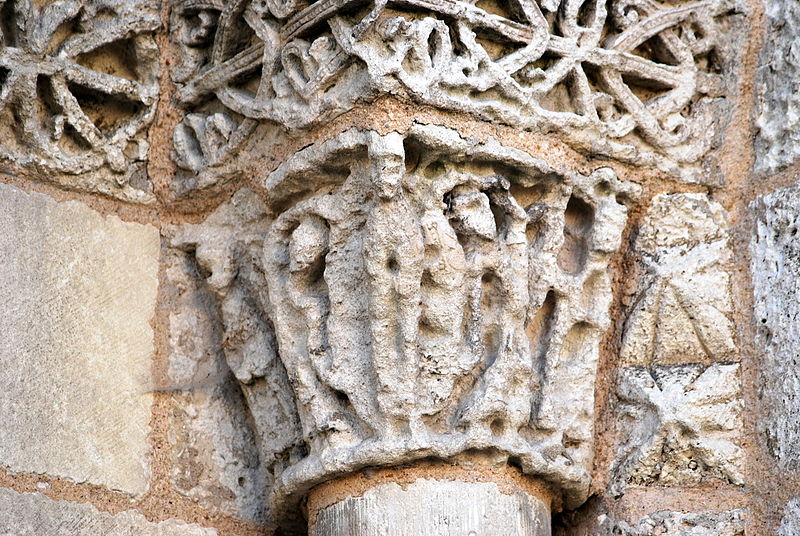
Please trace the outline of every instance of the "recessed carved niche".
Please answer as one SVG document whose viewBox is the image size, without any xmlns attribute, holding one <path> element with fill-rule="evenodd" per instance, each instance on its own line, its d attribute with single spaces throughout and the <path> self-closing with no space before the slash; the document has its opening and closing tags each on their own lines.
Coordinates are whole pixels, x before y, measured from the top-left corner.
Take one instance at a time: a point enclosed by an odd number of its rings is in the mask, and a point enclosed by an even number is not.
<svg viewBox="0 0 800 536">
<path fill-rule="evenodd" d="M 707 0 L 680 4 L 642 0 L 515 0 L 510 2 L 446 0 L 329 0 L 307 1 L 238 0 L 234 2 L 189 0 L 173 9 L 172 30 L 184 61 L 172 74 L 181 87 L 177 97 L 189 113 L 175 132 L 177 163 L 192 172 L 219 165 L 234 153 L 260 121 L 274 122 L 292 130 L 312 126 L 383 94 L 392 94 L 440 108 L 467 112 L 489 120 L 546 133 L 554 132 L 578 150 L 640 165 L 659 168 L 693 182 L 713 181 L 701 170 L 703 157 L 717 143 L 731 109 L 726 97 L 734 91 L 737 59 L 736 33 L 728 30 L 741 22 L 742 5 L 734 0 Z"/>
<path fill-rule="evenodd" d="M 637 194 L 636 186 L 619 181 L 610 169 L 599 169 L 587 176 L 555 170 L 536 157 L 490 140 L 482 144 L 441 127 L 415 127 L 404 135 L 352 130 L 298 152 L 265 179 L 260 197 L 244 189 L 203 223 L 172 229 L 172 245 L 192 253 L 220 305 L 225 329 L 225 355 L 245 394 L 261 440 L 262 462 L 272 474 L 271 506 L 279 520 L 315 484 L 368 466 L 391 466 L 429 458 L 452 460 L 469 455 L 513 465 L 545 482 L 566 506 L 578 506 L 588 495 L 593 448 L 595 379 L 600 339 L 609 322 L 611 255 L 618 249 L 627 214 L 624 202 Z"/>
</svg>

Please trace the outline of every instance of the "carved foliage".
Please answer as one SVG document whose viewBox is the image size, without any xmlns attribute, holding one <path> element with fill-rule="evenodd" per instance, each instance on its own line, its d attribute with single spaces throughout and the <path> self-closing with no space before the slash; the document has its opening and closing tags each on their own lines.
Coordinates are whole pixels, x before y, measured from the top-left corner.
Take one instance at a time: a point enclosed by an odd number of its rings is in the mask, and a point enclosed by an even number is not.
<svg viewBox="0 0 800 536">
<path fill-rule="evenodd" d="M 560 175 L 527 154 L 492 143 L 466 142 L 453 131 L 433 127 L 416 129 L 406 137 L 351 130 L 336 139 L 301 151 L 269 177 L 265 185 L 276 217 L 265 243 L 265 272 L 280 355 L 293 388 L 309 456 L 277 478 L 276 499 L 296 493 L 334 471 L 348 471 L 367 465 L 393 464 L 428 456 L 451 457 L 469 450 L 488 450 L 515 458 L 524 470 L 550 480 L 572 501 L 580 501 L 587 490 L 593 423 L 593 396 L 599 337 L 608 323 L 609 288 L 608 259 L 617 246 L 627 212 L 616 196 L 632 193 L 605 168 L 589 176 Z"/>
<path fill-rule="evenodd" d="M 106 166 L 113 176 L 115 184 L 96 186 L 98 190 L 138 201 L 146 200 L 146 194 L 130 190 L 127 184 L 139 170 L 135 163 L 144 161 L 148 147 L 142 131 L 153 119 L 158 92 L 157 76 L 158 54 L 152 34 L 160 25 L 157 6 L 153 2 L 121 0 L 66 0 L 44 3 L 21 0 L 0 0 L 0 115 L 3 124 L 10 127 L 0 143 L 0 155 L 21 165 L 36 165 L 67 174 L 81 174 Z"/>
<path fill-rule="evenodd" d="M 188 108 L 208 115 L 225 112 L 241 118 L 270 119 L 296 129 L 352 107 L 358 101 L 385 92 L 402 92 L 419 101 L 442 107 L 467 111 L 526 128 L 559 129 L 579 148 L 644 162 L 647 158 L 632 152 L 632 146 L 651 148 L 677 162 L 694 162 L 709 148 L 712 98 L 727 94 L 724 76 L 732 72 L 732 50 L 721 43 L 727 15 L 740 8 L 726 0 L 707 0 L 676 6 L 648 0 L 516 0 L 512 2 L 471 2 L 456 0 L 387 0 L 369 3 L 340 0 L 286 3 L 279 9 L 262 0 L 238 1 L 228 8 L 214 2 L 186 2 L 175 10 L 174 33 L 184 52 L 184 61 L 175 78 L 183 84 L 179 97 Z M 215 150 L 204 149 L 203 132 L 189 121 L 179 128 L 176 137 L 196 137 L 193 154 L 179 153 L 179 160 L 189 167 L 219 163 L 219 148 L 230 149 L 237 134 L 215 142 Z M 219 100 L 213 105 L 205 104 L 210 95 Z M 244 120 L 242 134 L 253 125 Z"/>
</svg>

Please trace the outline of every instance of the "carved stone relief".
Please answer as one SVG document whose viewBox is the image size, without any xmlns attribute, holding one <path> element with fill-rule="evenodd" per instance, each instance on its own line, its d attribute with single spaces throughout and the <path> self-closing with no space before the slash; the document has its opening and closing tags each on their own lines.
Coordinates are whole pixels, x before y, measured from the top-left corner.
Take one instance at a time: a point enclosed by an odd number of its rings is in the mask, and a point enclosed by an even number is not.
<svg viewBox="0 0 800 536">
<path fill-rule="evenodd" d="M 712 477 L 736 485 L 743 485 L 744 453 L 738 442 L 741 431 L 740 369 L 731 316 L 730 273 L 731 254 L 725 209 L 702 194 L 660 194 L 653 198 L 634 243 L 634 254 L 639 261 L 640 273 L 632 273 L 638 280 L 623 329 L 617 387 L 619 444 L 613 470 L 612 494 L 621 494 L 627 486 L 663 485 L 695 485 Z"/>
<path fill-rule="evenodd" d="M 679 5 L 646 0 L 516 0 L 511 2 L 446 0 L 385 0 L 362 2 L 347 0 L 292 1 L 247 0 L 225 3 L 218 0 L 187 0 L 173 10 L 173 35 L 181 50 L 183 63 L 172 75 L 181 87 L 177 97 L 190 112 L 175 132 L 178 165 L 194 171 L 219 164 L 235 152 L 260 119 L 295 129 L 311 126 L 382 94 L 393 93 L 438 107 L 471 113 L 487 119 L 542 132 L 558 132 L 566 141 L 581 150 L 639 164 L 658 167 L 697 182 L 709 181 L 682 164 L 697 164 L 715 143 L 729 111 L 730 78 L 735 75 L 736 59 L 728 27 L 739 22 L 742 6 L 734 0 L 706 0 Z"/>
<path fill-rule="evenodd" d="M 27 0 L 1 0 L 0 8 L 0 162 L 22 172 L 36 169 L 65 186 L 97 192 L 136 202 L 148 202 L 154 200 L 144 170 L 148 147 L 144 131 L 153 119 L 158 95 L 158 51 L 152 34 L 160 25 L 157 3 L 140 0 L 64 0 L 43 5 Z"/>
<path fill-rule="evenodd" d="M 609 258 L 619 246 L 627 208 L 619 201 L 637 195 L 635 186 L 619 182 L 608 168 L 586 176 L 555 171 L 538 158 L 494 142 L 476 143 L 442 127 L 416 127 L 404 136 L 352 130 L 298 152 L 265 180 L 266 217 L 247 220 L 236 198 L 202 224 L 175 229 L 173 245 L 193 252 L 219 298 L 226 331 L 225 352 L 251 404 L 281 401 L 287 427 L 275 434 L 275 423 L 261 422 L 264 456 L 276 481 L 271 491 L 274 511 L 281 512 L 317 482 L 364 467 L 397 464 L 428 457 L 455 458 L 470 451 L 508 461 L 550 483 L 570 506 L 586 500 L 593 447 L 594 386 L 600 336 L 608 325 L 610 294 Z M 259 403 L 247 392 L 280 363 L 281 384 L 271 380 L 272 392 Z"/>
</svg>

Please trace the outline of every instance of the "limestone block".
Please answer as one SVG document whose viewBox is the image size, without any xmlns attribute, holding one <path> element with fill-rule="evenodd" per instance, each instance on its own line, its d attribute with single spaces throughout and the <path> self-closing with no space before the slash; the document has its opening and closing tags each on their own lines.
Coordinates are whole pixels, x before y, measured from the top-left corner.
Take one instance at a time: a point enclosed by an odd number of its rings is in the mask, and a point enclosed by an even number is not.
<svg viewBox="0 0 800 536">
<path fill-rule="evenodd" d="M 778 536 L 795 536 L 800 533 L 800 498 L 796 498 L 788 502 L 783 512 L 783 515 L 778 533 Z"/>
<path fill-rule="evenodd" d="M 768 448 L 783 469 L 800 470 L 800 346 L 800 326 L 797 321 L 800 310 L 800 295 L 797 290 L 800 279 L 800 241 L 796 238 L 800 225 L 800 184 L 764 195 L 752 204 L 755 215 L 755 229 L 751 242 L 753 287 L 755 307 L 754 318 L 757 326 L 756 341 L 759 351 L 760 388 L 759 393 L 763 410 L 759 423 Z"/>
<path fill-rule="evenodd" d="M 792 164 L 800 153 L 800 94 L 797 83 L 800 73 L 800 49 L 797 42 L 797 36 L 800 31 L 800 6 L 794 0 L 771 0 L 764 3 L 767 25 L 763 48 L 760 54 L 756 85 L 757 99 L 757 113 L 756 124 L 758 131 L 755 141 L 756 156 L 755 169 L 759 171 L 771 172 Z"/>
<path fill-rule="evenodd" d="M 94 483 L 136 494 L 144 492 L 148 481 L 148 438 L 151 402 L 150 368 L 154 350 L 153 319 L 158 281 L 159 235 L 156 227 L 120 221 L 115 215 L 106 217 L 76 202 L 58 203 L 45 195 L 25 193 L 11 186 L 0 185 L 0 304 L 0 434 L 0 463 L 12 470 L 41 473 Z"/>
<path fill-rule="evenodd" d="M 158 79 L 159 54 L 153 34 L 160 25 L 158 2 L 146 0 L 67 0 L 59 2 L 3 2 L 0 9 L 0 160 L 6 168 L 35 180 L 48 178 L 68 187 L 106 194 L 133 202 L 150 203 L 155 199 L 145 169 L 148 147 L 146 129 L 154 118 L 159 88 Z"/>
<path fill-rule="evenodd" d="M 742 17 L 744 1 L 710 0 L 678 6 L 668 2 L 579 0 L 493 2 L 405 0 L 382 1 L 370 9 L 354 9 L 351 1 L 339 0 L 324 3 L 247 1 L 234 11 L 222 3 L 181 2 L 172 13 L 171 34 L 181 53 L 181 62 L 171 73 L 180 87 L 177 97 L 188 113 L 174 132 L 177 165 L 195 173 L 210 168 L 217 174 L 228 159 L 237 154 L 260 120 L 275 121 L 291 129 L 310 127 L 384 94 L 393 94 L 432 106 L 471 113 L 485 119 L 540 132 L 554 132 L 577 149 L 667 171 L 694 182 L 715 181 L 702 158 L 718 144 L 729 117 L 736 88 L 739 43 L 745 35 Z"/>
<path fill-rule="evenodd" d="M 625 323 L 620 354 L 620 366 L 646 366 L 735 360 L 734 326 L 731 320 L 732 302 L 730 291 L 730 271 L 731 254 L 726 214 L 722 206 L 702 194 L 661 194 L 654 197 L 642 223 L 634 248 L 642 266 L 642 274 Z"/>
<path fill-rule="evenodd" d="M 172 466 L 171 476 L 173 489 L 195 500 L 206 511 L 226 514 L 242 519 L 257 521 L 265 521 L 267 481 L 260 464 L 256 438 L 247 413 L 247 406 L 225 360 L 222 348 L 223 334 L 214 298 L 199 275 L 196 263 L 184 252 L 175 249 L 166 251 L 166 290 L 169 294 L 169 368 L 166 388 L 173 393 L 168 434 Z"/>
<path fill-rule="evenodd" d="M 654 535 L 673 536 L 745 536 L 745 509 L 736 509 L 717 513 L 708 512 L 685 513 L 669 511 L 662 511 L 642 517 L 636 524 L 631 525 L 623 521 L 615 523 L 605 523 L 609 527 L 614 527 L 607 533 L 622 536 L 650 536 Z"/>
<path fill-rule="evenodd" d="M 402 136 L 354 129 L 298 152 L 266 179 L 262 206 L 242 191 L 203 223 L 173 229 L 172 245 L 194 256 L 220 310 L 227 362 L 243 389 L 261 440 L 262 461 L 275 478 L 270 500 L 276 515 L 285 515 L 310 487 L 338 474 L 369 466 L 397 465 L 432 456 L 447 459 L 475 450 L 488 452 L 552 483 L 570 505 L 579 503 L 587 494 L 593 447 L 595 377 L 601 337 L 609 322 L 610 289 L 609 260 L 619 246 L 627 212 L 621 201 L 637 194 L 635 186 L 619 181 L 609 168 L 586 175 L 558 172 L 537 158 L 492 140 L 482 144 L 442 127 L 415 127 Z"/>
<path fill-rule="evenodd" d="M 405 487 L 395 483 L 383 484 L 370 489 L 358 497 L 348 497 L 316 513 L 309 531 L 310 536 L 368 536 L 388 534 L 395 536 L 462 536 L 466 535 L 551 536 L 549 507 L 540 499 L 520 490 L 513 493 L 505 493 L 494 483 L 418 479 Z"/>
<path fill-rule="evenodd" d="M 617 392 L 619 402 L 617 424 L 620 442 L 612 478 L 611 493 L 621 494 L 627 485 L 652 485 L 677 486 L 694 485 L 713 477 L 735 485 L 743 485 L 744 451 L 738 444 L 741 421 L 742 402 L 740 395 L 739 364 L 714 364 L 707 367 L 698 364 L 646 367 L 629 367 L 620 369 Z"/>
<path fill-rule="evenodd" d="M 169 520 L 156 523 L 148 521 L 143 515 L 131 510 L 112 515 L 98 510 L 92 504 L 80 504 L 63 501 L 54 501 L 39 493 L 18 493 L 12 490 L 0 489 L 0 536 L 128 536 L 132 535 L 141 536 L 216 536 L 218 531 L 175 520 Z"/>
</svg>

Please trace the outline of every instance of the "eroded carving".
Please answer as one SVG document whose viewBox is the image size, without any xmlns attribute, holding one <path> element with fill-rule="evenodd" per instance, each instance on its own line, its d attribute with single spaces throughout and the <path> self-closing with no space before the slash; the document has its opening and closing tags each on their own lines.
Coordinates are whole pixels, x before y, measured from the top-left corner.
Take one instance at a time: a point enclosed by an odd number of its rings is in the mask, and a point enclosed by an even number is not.
<svg viewBox="0 0 800 536">
<path fill-rule="evenodd" d="M 609 258 L 618 248 L 627 210 L 620 200 L 635 194 L 634 186 L 619 182 L 608 168 L 586 175 L 558 172 L 526 153 L 490 141 L 483 143 L 462 139 L 456 132 L 440 127 L 416 127 L 405 136 L 353 130 L 299 152 L 269 176 L 264 185 L 271 222 L 263 225 L 263 273 L 255 291 L 274 330 L 278 353 L 295 401 L 299 428 L 289 466 L 274 468 L 273 506 L 279 512 L 318 481 L 367 466 L 391 465 L 428 457 L 453 458 L 471 451 L 513 463 L 553 484 L 569 505 L 586 499 L 592 452 L 595 374 L 600 336 L 607 326 L 610 299 Z M 224 312 L 234 288 L 216 283 L 229 275 L 230 239 L 208 246 L 200 226 L 192 228 L 195 237 L 177 242 L 182 248 L 196 248 L 197 258 L 220 297 Z M 252 351 L 254 363 L 264 359 L 261 349 Z M 260 377 L 257 367 L 243 382 Z"/>
<path fill-rule="evenodd" d="M 296 1 L 274 7 L 271 2 L 240 0 L 228 6 L 210 1 L 186 1 L 174 10 L 173 31 L 185 60 L 174 76 L 182 86 L 178 97 L 189 110 L 208 116 L 225 112 L 238 126 L 233 137 L 238 144 L 256 120 L 274 121 L 291 128 L 305 128 L 383 93 L 397 93 L 439 107 L 469 112 L 486 118 L 541 131 L 557 131 L 577 148 L 680 173 L 676 165 L 697 162 L 711 147 L 728 110 L 724 97 L 730 91 L 725 77 L 733 74 L 735 54 L 724 38 L 732 13 L 742 10 L 734 0 L 703 0 L 678 6 L 649 0 L 516 0 L 511 2 L 444 0 L 392 0 L 373 2 L 342 0 Z M 178 161 L 189 170 L 220 163 L 205 146 L 203 131 L 191 127 L 195 142 L 179 146 Z M 229 154 L 234 151 L 235 142 L 221 144 Z M 701 181 L 705 179 L 685 173 L 686 179 Z M 187 124 L 175 136 L 186 137 Z"/>
<path fill-rule="evenodd" d="M 25 166 L 68 175 L 82 175 L 104 168 L 106 177 L 55 177 L 63 184 L 140 202 L 152 201 L 152 194 L 143 173 L 148 145 L 143 131 L 153 119 L 158 93 L 158 52 L 152 34 L 160 25 L 157 4 L 136 0 L 67 0 L 41 4 L 23 0 L 3 0 L 0 4 L 0 117 L 5 128 L 0 145 L 0 157 L 21 168 Z"/>
<path fill-rule="evenodd" d="M 618 429 L 622 434 L 611 492 L 620 495 L 628 485 L 694 485 L 713 477 L 735 485 L 743 485 L 744 451 L 738 444 L 741 427 L 742 402 L 740 396 L 739 364 L 715 364 L 706 367 L 696 364 L 650 367 L 628 367 L 620 370 L 617 395 L 619 399 Z"/>
<path fill-rule="evenodd" d="M 736 359 L 730 288 L 730 265 L 732 256 L 725 209 L 702 194 L 660 194 L 652 200 L 634 246 L 644 270 L 625 325 L 620 353 L 620 365 L 659 365 L 689 363 L 706 363 Z"/>
</svg>

